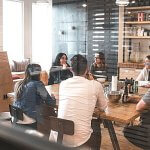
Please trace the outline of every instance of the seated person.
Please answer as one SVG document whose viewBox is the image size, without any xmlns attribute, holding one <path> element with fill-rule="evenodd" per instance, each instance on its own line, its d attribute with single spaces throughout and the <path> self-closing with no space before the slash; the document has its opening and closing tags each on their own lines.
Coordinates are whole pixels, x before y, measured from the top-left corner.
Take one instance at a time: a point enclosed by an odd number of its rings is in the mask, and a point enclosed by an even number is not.
<svg viewBox="0 0 150 150">
<path fill-rule="evenodd" d="M 145 66 L 141 72 L 140 73 L 136 80 L 137 81 L 150 81 L 150 55 L 149 55 L 145 57 Z"/>
<path fill-rule="evenodd" d="M 23 121 L 19 120 L 16 122 L 15 123 L 20 126 L 24 127 L 28 127 L 36 129 L 37 127 L 37 121 L 38 117 L 36 107 L 43 103 L 45 103 L 49 105 L 55 105 L 56 101 L 49 95 L 44 85 L 40 80 L 40 75 L 41 69 L 40 65 L 36 64 L 29 64 L 26 69 L 25 72 L 25 78 L 21 81 L 16 83 L 14 90 L 15 94 L 15 100 L 13 104 L 15 106 L 23 110 L 24 115 L 24 119 Z"/>
<path fill-rule="evenodd" d="M 55 83 L 60 83 L 61 80 L 64 80 L 69 78 L 73 76 L 72 72 L 70 71 L 71 70 L 66 68 L 69 67 L 70 67 L 68 63 L 67 64 L 67 59 L 68 59 L 66 54 L 64 53 L 59 53 L 56 57 L 55 62 L 53 64 L 52 68 L 50 70 L 49 74 L 48 85 L 57 84 Z M 62 69 L 58 71 L 52 71 L 52 69 L 56 66 L 62 66 Z"/>
<path fill-rule="evenodd" d="M 97 53 L 95 55 L 95 60 L 93 64 L 92 64 L 90 68 L 90 72 L 94 75 L 98 75 L 102 74 L 103 75 L 107 75 L 105 61 L 105 57 L 103 53 L 101 52 Z M 102 71 L 104 73 L 98 73 L 98 71 Z"/>
<path fill-rule="evenodd" d="M 149 141 L 150 137 L 150 128 L 147 131 L 146 126 L 149 126 L 150 127 L 150 89 L 142 98 L 138 103 L 136 106 L 136 110 L 141 112 L 140 119 L 140 123 L 139 125 L 129 126 L 125 127 L 124 130 L 124 136 L 131 142 L 135 145 L 139 147 L 144 148 L 148 147 L 149 150 L 150 148 L 150 144 L 148 145 L 149 144 L 145 142 L 145 144 L 142 144 L 141 143 L 142 140 L 143 142 L 144 143 L 145 138 L 147 137 L 148 139 L 145 140 Z M 147 133 L 148 135 L 144 134 Z"/>
<path fill-rule="evenodd" d="M 100 149 L 101 137 L 100 124 L 100 120 L 98 119 L 92 120 L 92 118 L 96 104 L 97 104 L 97 106 L 100 110 L 104 111 L 107 106 L 107 103 L 104 96 L 104 92 L 101 84 L 98 82 L 94 80 L 90 80 L 86 79 L 87 69 L 88 68 L 87 63 L 87 59 L 81 55 L 79 54 L 74 56 L 71 60 L 71 65 L 73 73 L 73 77 L 61 82 L 59 89 L 59 100 L 58 117 L 63 119 L 72 120 L 74 123 L 75 127 L 74 131 L 74 135 L 68 136 L 70 135 L 64 135 L 63 140 L 63 144 L 70 147 L 76 147 L 80 149 L 80 147 L 85 146 L 83 147 L 89 146 L 93 148 L 94 150 L 98 150 Z M 57 136 L 56 132 L 52 131 L 50 135 L 50 140 L 55 141 L 56 141 Z"/>
</svg>

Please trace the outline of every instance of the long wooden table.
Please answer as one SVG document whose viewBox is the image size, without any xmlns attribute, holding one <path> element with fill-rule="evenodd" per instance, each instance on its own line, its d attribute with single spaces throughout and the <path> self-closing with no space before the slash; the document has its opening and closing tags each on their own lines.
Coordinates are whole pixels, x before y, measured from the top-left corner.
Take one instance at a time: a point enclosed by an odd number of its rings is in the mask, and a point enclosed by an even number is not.
<svg viewBox="0 0 150 150">
<path fill-rule="evenodd" d="M 136 108 L 136 104 L 130 103 L 112 103 L 108 102 L 108 106 L 105 112 L 101 112 L 97 109 L 95 109 L 95 114 L 99 116 L 103 121 L 104 125 L 108 130 L 114 150 L 120 150 L 119 144 L 117 139 L 115 131 L 113 126 L 112 121 L 119 122 L 124 124 L 128 124 L 132 122 L 138 117 L 140 116 L 140 113 L 136 111 L 135 106 Z M 55 97 L 56 95 L 57 103 L 58 105 L 59 101 L 59 85 L 57 84 L 52 85 L 46 86 L 46 88 L 50 94 L 52 93 Z"/>
</svg>

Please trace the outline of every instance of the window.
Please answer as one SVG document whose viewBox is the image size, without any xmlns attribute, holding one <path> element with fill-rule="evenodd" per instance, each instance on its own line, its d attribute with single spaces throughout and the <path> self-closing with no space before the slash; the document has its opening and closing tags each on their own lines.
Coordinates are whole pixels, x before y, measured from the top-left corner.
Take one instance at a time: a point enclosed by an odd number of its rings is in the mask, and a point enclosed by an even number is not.
<svg viewBox="0 0 150 150">
<path fill-rule="evenodd" d="M 51 44 L 51 9 L 51 4 L 47 3 L 33 3 L 32 6 L 32 61 L 35 62 L 39 63 L 42 67 L 42 69 L 49 69 L 51 64 L 52 59 Z"/>
<path fill-rule="evenodd" d="M 3 0 L 3 46 L 4 51 L 7 51 L 9 58 L 15 60 L 23 59 L 23 2 L 17 1 Z"/>
</svg>

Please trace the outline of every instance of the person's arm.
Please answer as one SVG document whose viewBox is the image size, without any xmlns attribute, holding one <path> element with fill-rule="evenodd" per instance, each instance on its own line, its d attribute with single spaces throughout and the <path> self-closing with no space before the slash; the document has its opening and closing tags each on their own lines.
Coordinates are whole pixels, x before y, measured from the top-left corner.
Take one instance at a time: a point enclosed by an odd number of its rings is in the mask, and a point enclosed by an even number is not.
<svg viewBox="0 0 150 150">
<path fill-rule="evenodd" d="M 90 71 L 93 75 L 95 71 L 95 69 L 94 64 L 92 64 L 90 68 Z"/>
<path fill-rule="evenodd" d="M 139 111 L 143 111 L 145 109 L 150 108 L 150 91 L 148 91 L 142 98 L 138 103 L 136 106 L 136 110 Z"/>
<path fill-rule="evenodd" d="M 98 93 L 98 97 L 97 101 L 98 107 L 101 111 L 105 111 L 105 110 L 107 107 L 107 101 L 104 95 L 104 91 L 102 86 L 99 82 L 98 84 L 98 89 L 97 87 Z"/>
<path fill-rule="evenodd" d="M 44 102 L 49 105 L 55 105 L 56 104 L 56 100 L 50 96 L 43 83 L 40 81 L 39 83 L 38 81 L 37 88 L 37 93 L 41 98 L 43 101 Z"/>
<path fill-rule="evenodd" d="M 142 112 L 140 111 L 144 111 L 143 110 L 148 108 L 147 104 L 141 99 L 136 106 L 136 110 Z"/>
<path fill-rule="evenodd" d="M 136 79 L 136 81 L 144 81 L 144 68 L 140 73 Z"/>
</svg>

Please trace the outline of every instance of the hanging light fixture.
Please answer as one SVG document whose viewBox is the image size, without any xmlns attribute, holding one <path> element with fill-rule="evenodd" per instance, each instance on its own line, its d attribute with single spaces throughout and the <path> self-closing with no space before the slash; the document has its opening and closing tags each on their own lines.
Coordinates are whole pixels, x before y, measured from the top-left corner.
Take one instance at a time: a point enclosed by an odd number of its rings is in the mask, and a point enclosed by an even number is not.
<svg viewBox="0 0 150 150">
<path fill-rule="evenodd" d="M 84 0 L 84 4 L 83 2 L 82 7 L 87 7 L 87 0 Z"/>
<path fill-rule="evenodd" d="M 129 4 L 129 0 L 116 0 L 116 5 L 121 6 L 127 6 Z"/>
</svg>

